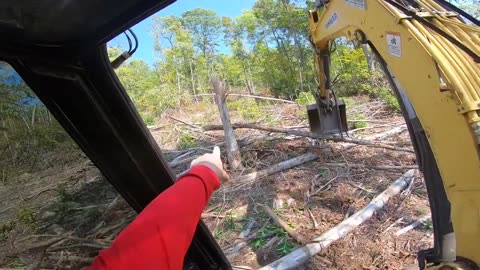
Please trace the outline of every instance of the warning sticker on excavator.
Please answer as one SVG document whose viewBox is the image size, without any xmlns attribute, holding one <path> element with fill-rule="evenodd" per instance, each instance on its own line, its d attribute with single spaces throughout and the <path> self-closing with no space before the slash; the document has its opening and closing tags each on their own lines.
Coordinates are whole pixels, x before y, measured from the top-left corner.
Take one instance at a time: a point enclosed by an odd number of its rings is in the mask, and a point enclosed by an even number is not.
<svg viewBox="0 0 480 270">
<path fill-rule="evenodd" d="M 351 6 L 361 9 L 365 10 L 366 9 L 365 6 L 365 0 L 346 0 L 346 3 Z"/>
<path fill-rule="evenodd" d="M 402 52 L 401 41 L 400 33 L 392 32 L 387 32 L 386 34 L 387 50 L 390 55 L 397 57 L 401 57 Z"/>
</svg>

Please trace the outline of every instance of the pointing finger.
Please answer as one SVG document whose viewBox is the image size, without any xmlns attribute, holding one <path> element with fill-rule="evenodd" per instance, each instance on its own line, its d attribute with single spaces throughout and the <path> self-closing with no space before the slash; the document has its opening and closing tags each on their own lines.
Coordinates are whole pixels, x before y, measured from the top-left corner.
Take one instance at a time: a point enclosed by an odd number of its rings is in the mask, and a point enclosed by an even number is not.
<svg viewBox="0 0 480 270">
<path fill-rule="evenodd" d="M 220 148 L 217 146 L 215 146 L 213 150 L 213 154 L 216 156 L 220 156 Z"/>
</svg>

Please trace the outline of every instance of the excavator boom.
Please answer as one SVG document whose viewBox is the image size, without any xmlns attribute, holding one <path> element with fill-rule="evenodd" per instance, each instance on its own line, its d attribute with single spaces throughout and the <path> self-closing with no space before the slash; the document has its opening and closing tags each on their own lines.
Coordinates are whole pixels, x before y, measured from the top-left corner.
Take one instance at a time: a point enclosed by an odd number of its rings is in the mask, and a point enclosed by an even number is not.
<svg viewBox="0 0 480 270">
<path fill-rule="evenodd" d="M 401 106 L 416 150 L 417 161 L 424 173 L 431 207 L 434 226 L 435 244 L 433 249 L 419 253 L 420 266 L 436 267 L 447 264 L 453 267 L 455 262 L 467 262 L 480 264 L 480 167 L 479 153 L 480 133 L 480 30 L 477 20 L 448 3 L 437 0 L 331 0 L 317 2 L 317 8 L 309 13 L 310 37 L 316 53 L 319 86 L 318 95 L 321 103 L 335 89 L 330 89 L 328 69 L 330 46 L 336 38 L 343 36 L 352 41 L 362 44 L 369 44 L 383 66 Z M 465 23 L 464 18 L 470 19 L 472 23 Z"/>
</svg>

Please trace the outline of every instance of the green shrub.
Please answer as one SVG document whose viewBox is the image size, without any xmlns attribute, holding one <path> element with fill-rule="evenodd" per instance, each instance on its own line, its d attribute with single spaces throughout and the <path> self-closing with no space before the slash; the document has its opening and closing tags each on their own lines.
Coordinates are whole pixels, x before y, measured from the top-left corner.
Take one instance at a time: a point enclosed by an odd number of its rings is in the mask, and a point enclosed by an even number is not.
<svg viewBox="0 0 480 270">
<path fill-rule="evenodd" d="M 361 48 L 356 49 L 346 45 L 339 45 L 336 51 L 332 57 L 332 74 L 339 74 L 337 82 L 333 84 L 332 88 L 336 91 L 338 96 L 347 97 L 357 95 L 367 95 L 373 98 L 378 98 L 385 102 L 388 108 L 393 111 L 398 112 L 400 111 L 398 102 L 390 89 L 390 86 L 386 77 L 382 70 L 369 70 L 366 59 Z"/>
<path fill-rule="evenodd" d="M 390 89 L 386 88 L 382 88 L 378 93 L 378 97 L 387 105 L 388 109 L 389 109 L 395 112 L 400 112 L 400 106 L 397 99 L 393 94 Z"/>
<path fill-rule="evenodd" d="M 341 98 L 345 103 L 347 107 L 347 108 L 351 106 L 356 105 L 358 103 L 357 100 L 351 97 L 341 97 Z"/>
<path fill-rule="evenodd" d="M 197 146 L 197 144 L 194 137 L 191 134 L 185 133 L 180 136 L 179 141 L 177 145 L 177 148 L 182 150 L 192 148 Z"/>
<path fill-rule="evenodd" d="M 20 208 L 17 214 L 18 221 L 22 224 L 26 225 L 33 228 L 36 227 L 36 218 L 34 213 L 32 209 L 28 208 Z"/>
<path fill-rule="evenodd" d="M 290 253 L 293 249 L 294 247 L 292 243 L 285 237 L 281 243 L 277 246 L 276 250 L 283 256 Z"/>
<path fill-rule="evenodd" d="M 295 103 L 302 106 L 306 106 L 311 104 L 315 104 L 315 99 L 312 93 L 310 92 L 302 92 L 302 94 L 301 92 L 296 100 L 295 98 Z"/>
<path fill-rule="evenodd" d="M 366 127 L 368 126 L 367 122 L 364 122 L 361 121 L 357 122 L 351 122 L 351 129 L 367 128 Z M 364 115 L 359 113 L 360 114 L 355 114 L 351 116 L 351 119 L 358 120 L 365 120 L 368 118 Z"/>
<path fill-rule="evenodd" d="M 263 114 L 261 109 L 257 103 L 254 99 L 246 98 L 239 98 L 239 99 L 232 101 L 227 102 L 227 106 L 228 106 L 230 110 L 235 111 L 240 114 L 243 119 L 247 121 L 254 121 L 259 119 L 262 118 Z"/>
<path fill-rule="evenodd" d="M 145 115 L 142 115 L 143 120 L 145 124 L 145 125 L 150 126 L 155 125 L 155 117 L 149 114 Z"/>
</svg>

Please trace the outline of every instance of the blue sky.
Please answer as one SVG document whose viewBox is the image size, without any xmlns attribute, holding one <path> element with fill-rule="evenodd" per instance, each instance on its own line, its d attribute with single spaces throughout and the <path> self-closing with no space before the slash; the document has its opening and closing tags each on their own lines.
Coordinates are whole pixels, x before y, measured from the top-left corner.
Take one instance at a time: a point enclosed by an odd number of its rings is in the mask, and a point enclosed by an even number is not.
<svg viewBox="0 0 480 270">
<path fill-rule="evenodd" d="M 185 11 L 197 8 L 202 8 L 214 10 L 219 16 L 227 16 L 232 17 L 239 16 L 243 10 L 252 8 L 256 0 L 177 0 L 177 1 L 159 12 L 155 15 L 162 16 L 171 16 L 169 15 L 179 16 Z M 133 57 L 139 59 L 143 60 L 152 65 L 154 58 L 153 40 L 152 29 L 152 18 L 150 17 L 133 27 L 134 32 L 138 35 L 140 45 L 137 51 Z M 108 43 L 114 46 L 122 45 L 122 48 L 126 48 L 126 41 L 123 35 Z"/>
</svg>

